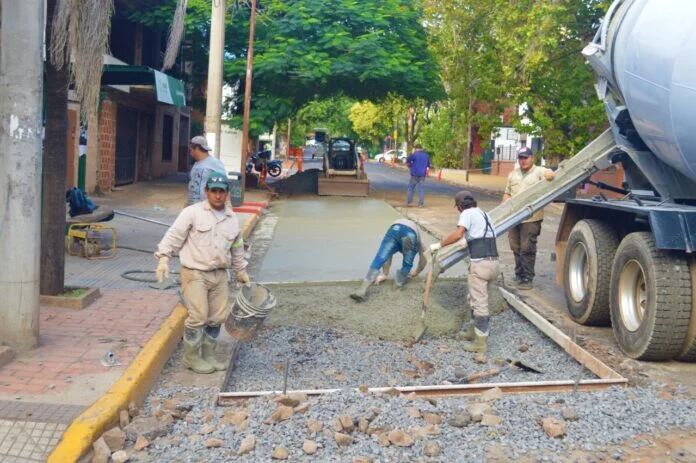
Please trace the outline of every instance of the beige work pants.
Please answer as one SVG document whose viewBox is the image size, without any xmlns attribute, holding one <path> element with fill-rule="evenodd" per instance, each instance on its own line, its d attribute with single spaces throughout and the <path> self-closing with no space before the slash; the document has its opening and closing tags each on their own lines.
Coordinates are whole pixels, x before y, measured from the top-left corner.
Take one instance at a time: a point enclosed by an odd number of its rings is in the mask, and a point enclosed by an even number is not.
<svg viewBox="0 0 696 463">
<path fill-rule="evenodd" d="M 180 275 L 183 301 L 188 311 L 188 316 L 184 323 L 187 328 L 197 328 L 205 326 L 219 326 L 225 321 L 228 313 L 229 301 L 228 275 L 224 268 L 210 271 L 201 271 L 182 267 Z"/>
<path fill-rule="evenodd" d="M 499 264 L 498 260 L 493 260 L 483 259 L 482 261 L 470 262 L 468 280 L 468 285 L 469 293 L 468 295 L 469 303 L 475 317 L 484 317 L 490 315 L 488 304 L 488 283 L 496 280 L 499 273 Z"/>
</svg>

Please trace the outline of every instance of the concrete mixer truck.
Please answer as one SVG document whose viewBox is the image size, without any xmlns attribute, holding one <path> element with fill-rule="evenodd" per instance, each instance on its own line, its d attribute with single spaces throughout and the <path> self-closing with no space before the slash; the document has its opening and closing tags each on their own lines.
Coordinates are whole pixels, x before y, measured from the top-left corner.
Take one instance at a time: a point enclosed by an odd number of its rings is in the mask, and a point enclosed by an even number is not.
<svg viewBox="0 0 696 463">
<path fill-rule="evenodd" d="M 557 281 L 563 288 L 569 314 L 577 323 L 588 325 L 611 325 L 618 345 L 627 356 L 641 360 L 696 359 L 696 0 L 616 0 L 610 7 L 593 41 L 584 48 L 583 54 L 598 75 L 597 94 L 605 102 L 610 128 L 580 152 L 560 165 L 554 182 L 540 184 L 491 211 L 497 233 L 501 234 L 550 202 L 574 190 L 593 173 L 614 164 L 622 164 L 624 176 L 620 199 L 608 199 L 603 194 L 591 199 L 567 199 L 556 239 Z M 454 246 L 437 255 L 433 269 L 435 276 L 466 256 L 466 250 Z"/>
</svg>

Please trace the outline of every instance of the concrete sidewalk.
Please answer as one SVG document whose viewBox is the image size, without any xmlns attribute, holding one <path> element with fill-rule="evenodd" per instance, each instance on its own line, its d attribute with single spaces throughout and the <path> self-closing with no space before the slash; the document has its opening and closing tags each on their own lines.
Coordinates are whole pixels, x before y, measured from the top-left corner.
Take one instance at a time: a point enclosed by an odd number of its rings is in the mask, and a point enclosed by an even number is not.
<svg viewBox="0 0 696 463">
<path fill-rule="evenodd" d="M 74 310 L 46 305 L 40 307 L 40 331 L 39 348 L 17 352 L 13 360 L 0 368 L 0 461 L 45 461 L 64 433 L 92 404 L 108 402 L 114 384 L 125 383 L 125 395 L 137 401 L 144 396 L 178 342 L 186 311 L 176 309 L 178 301 L 177 288 L 161 291 L 152 289 L 145 283 L 126 280 L 120 275 L 127 269 L 153 271 L 156 262 L 152 252 L 165 232 L 166 227 L 119 216 L 109 223 L 117 229 L 118 245 L 142 250 L 118 249 L 114 259 L 90 260 L 70 256 L 66 257 L 66 285 L 99 288 L 102 296 L 83 310 Z M 178 213 L 185 194 L 185 186 L 179 181 L 169 182 L 165 181 L 131 185 L 104 197 L 95 198 L 96 202 L 170 224 Z M 245 237 L 251 233 L 262 207 L 258 206 L 238 215 Z M 96 432 L 99 426 L 82 427 L 80 440 L 71 435 L 73 450 L 88 440 L 85 428 Z M 119 418 L 98 412 L 91 417 L 92 421 L 103 426 Z M 264 194 L 251 193 L 247 199 L 263 203 L 269 198 Z M 109 353 L 113 354 L 114 365 L 110 366 L 108 361 Z M 177 271 L 178 262 L 171 266 Z"/>
</svg>

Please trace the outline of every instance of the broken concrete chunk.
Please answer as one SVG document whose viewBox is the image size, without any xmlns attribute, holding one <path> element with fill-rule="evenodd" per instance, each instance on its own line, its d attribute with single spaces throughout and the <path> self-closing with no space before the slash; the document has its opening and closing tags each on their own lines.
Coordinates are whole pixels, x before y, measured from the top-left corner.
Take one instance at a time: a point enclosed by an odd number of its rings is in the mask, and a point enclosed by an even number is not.
<svg viewBox="0 0 696 463">
<path fill-rule="evenodd" d="M 126 438 L 126 434 L 118 427 L 114 427 L 103 433 L 101 437 L 110 449 L 110 452 L 115 452 L 123 449 L 125 445 Z"/>
<path fill-rule="evenodd" d="M 293 416 L 294 412 L 293 408 L 288 406 L 281 405 L 263 422 L 266 424 L 275 424 L 288 419 Z"/>
<path fill-rule="evenodd" d="M 146 448 L 150 445 L 150 440 L 149 442 L 146 438 L 141 435 L 138 435 L 134 445 L 134 448 L 137 452 Z"/>
<path fill-rule="evenodd" d="M 474 403 L 467 406 L 467 410 L 469 414 L 472 421 L 476 422 L 480 422 L 484 414 L 492 414 L 493 412 L 489 404 L 487 403 Z"/>
<path fill-rule="evenodd" d="M 424 421 L 428 424 L 431 424 L 436 425 L 441 423 L 442 419 L 441 415 L 434 413 L 425 413 L 423 416 Z"/>
<path fill-rule="evenodd" d="M 453 414 L 448 423 L 449 425 L 457 428 L 461 428 L 470 425 L 472 421 L 471 416 L 467 413 L 458 412 Z"/>
<path fill-rule="evenodd" d="M 125 428 L 130 422 L 130 416 L 127 410 L 121 410 L 119 413 L 119 425 L 121 428 Z"/>
<path fill-rule="evenodd" d="M 496 387 L 491 389 L 487 390 L 480 395 L 480 399 L 487 402 L 497 400 L 503 397 L 502 390 L 498 387 Z"/>
<path fill-rule="evenodd" d="M 233 411 L 225 413 L 220 422 L 222 425 L 227 424 L 232 424 L 236 426 L 240 426 L 244 423 L 248 416 L 248 412 L 245 410 L 233 410 Z"/>
<path fill-rule="evenodd" d="M 204 435 L 209 434 L 215 431 L 216 430 L 216 426 L 214 424 L 210 423 L 208 423 L 201 428 L 200 433 Z"/>
<path fill-rule="evenodd" d="M 93 448 L 93 454 L 91 462 L 94 463 L 108 463 L 111 453 L 109 448 L 104 439 L 100 437 L 100 438 L 95 441 L 92 446 Z"/>
<path fill-rule="evenodd" d="M 135 417 L 139 416 L 139 410 L 134 401 L 130 401 L 128 405 L 128 412 L 131 418 L 135 418 Z"/>
<path fill-rule="evenodd" d="M 477 353 L 474 357 L 474 362 L 478 364 L 486 364 L 487 362 L 487 358 L 485 354 L 481 353 Z"/>
<path fill-rule="evenodd" d="M 419 409 L 416 407 L 407 407 L 406 410 L 407 415 L 414 418 L 419 418 L 421 417 L 421 413 Z"/>
<path fill-rule="evenodd" d="M 339 432 L 335 432 L 334 435 L 334 439 L 339 446 L 347 446 L 352 444 L 353 440 L 351 436 L 350 435 Z"/>
<path fill-rule="evenodd" d="M 293 409 L 295 413 L 300 414 L 304 413 L 308 411 L 310 407 L 310 403 L 308 402 L 305 402 L 301 403 Z"/>
<path fill-rule="evenodd" d="M 361 456 L 357 456 L 359 457 L 355 457 L 352 461 L 352 463 L 373 463 L 374 461 L 375 460 L 371 457 Z"/>
<path fill-rule="evenodd" d="M 323 428 L 323 423 L 320 421 L 313 419 L 308 419 L 307 421 L 307 425 L 308 429 L 310 432 L 315 434 L 321 432 Z"/>
<path fill-rule="evenodd" d="M 315 454 L 318 448 L 318 446 L 316 442 L 311 440 L 305 440 L 302 447 L 303 450 L 306 454 L 311 455 Z"/>
<path fill-rule="evenodd" d="M 361 419 L 360 417 L 358 424 L 358 428 L 361 433 L 367 433 L 369 425 L 369 421 L 366 418 L 362 417 Z"/>
<path fill-rule="evenodd" d="M 552 417 L 547 417 L 542 420 L 542 426 L 544 430 L 549 437 L 554 438 L 561 437 L 566 434 L 566 423 L 562 420 L 557 419 Z"/>
<path fill-rule="evenodd" d="M 409 447 L 413 445 L 414 441 L 410 435 L 399 429 L 395 429 L 390 431 L 387 436 L 390 443 L 396 446 L 403 447 Z"/>
<path fill-rule="evenodd" d="M 140 435 L 151 441 L 157 438 L 165 435 L 169 433 L 171 429 L 171 423 L 162 422 L 151 416 L 145 417 L 138 416 L 134 419 L 131 422 L 124 430 L 129 440 L 135 440 Z"/>
<path fill-rule="evenodd" d="M 273 451 L 271 455 L 271 458 L 277 460 L 287 460 L 289 456 L 289 454 L 288 450 L 283 447 L 276 447 Z"/>
<path fill-rule="evenodd" d="M 484 414 L 481 421 L 481 425 L 486 426 L 496 426 L 502 423 L 502 419 L 498 416 L 489 414 Z"/>
<path fill-rule="evenodd" d="M 277 399 L 277 402 L 280 404 L 291 407 L 297 407 L 300 403 L 308 401 L 305 394 L 297 392 L 293 393 L 286 395 L 282 396 Z"/>
<path fill-rule="evenodd" d="M 341 423 L 342 430 L 348 433 L 352 432 L 354 429 L 354 421 L 352 417 L 347 415 L 343 415 L 339 417 L 340 425 Z"/>
<path fill-rule="evenodd" d="M 386 433 L 382 432 L 382 433 L 377 434 L 377 438 L 378 444 L 382 447 L 388 447 L 392 444 L 391 443 Z"/>
<path fill-rule="evenodd" d="M 254 450 L 256 444 L 256 440 L 254 435 L 249 435 L 243 439 L 237 452 L 238 455 L 242 455 L 250 453 Z"/>
<path fill-rule="evenodd" d="M 204 442 L 204 446 L 207 448 L 216 448 L 221 447 L 224 443 L 225 442 L 221 439 L 217 438 L 209 438 Z"/>
<path fill-rule="evenodd" d="M 114 452 L 111 456 L 113 463 L 126 463 L 129 459 L 129 457 L 127 453 L 123 450 L 119 450 L 119 451 Z"/>
<path fill-rule="evenodd" d="M 429 457 L 435 457 L 439 456 L 440 452 L 440 447 L 438 443 L 436 442 L 427 442 L 424 446 L 424 454 Z"/>
</svg>

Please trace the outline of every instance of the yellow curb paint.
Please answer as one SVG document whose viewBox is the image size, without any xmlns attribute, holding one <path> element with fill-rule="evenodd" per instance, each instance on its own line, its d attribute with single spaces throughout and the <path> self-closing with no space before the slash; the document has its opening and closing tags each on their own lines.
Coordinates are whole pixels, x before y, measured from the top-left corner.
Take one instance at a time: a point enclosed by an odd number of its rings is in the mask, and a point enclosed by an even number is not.
<svg viewBox="0 0 696 463">
<path fill-rule="evenodd" d="M 64 433 L 60 442 L 47 459 L 47 463 L 60 463 L 75 462 L 87 452 L 93 443 L 103 432 L 118 424 L 120 411 L 126 409 L 131 401 L 141 404 L 152 386 L 159 376 L 161 369 L 177 346 L 182 334 L 187 312 L 184 306 L 177 304 L 171 314 L 141 350 L 117 382 L 102 396 L 74 420 Z M 244 224 L 241 235 L 247 239 L 259 219 L 257 214 Z"/>
<path fill-rule="evenodd" d="M 158 378 L 161 369 L 176 347 L 182 334 L 187 311 L 181 304 L 177 304 L 171 314 L 141 350 L 117 382 L 102 396 L 74 420 L 64 433 L 62 439 L 47 459 L 48 463 L 58 463 L 75 462 L 88 451 L 94 441 L 105 431 L 118 424 L 119 411 L 127 409 L 129 402 L 142 403 L 150 388 Z"/>
</svg>

